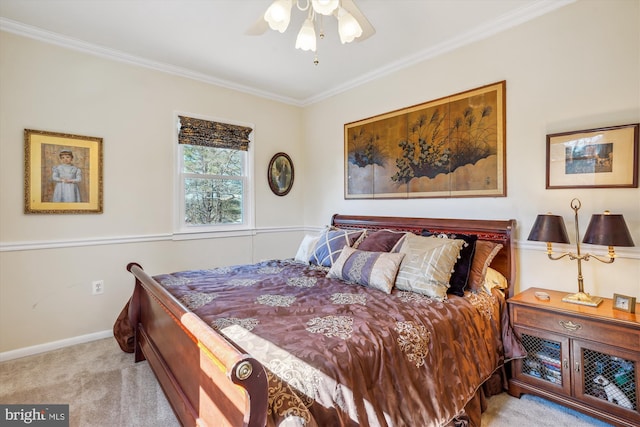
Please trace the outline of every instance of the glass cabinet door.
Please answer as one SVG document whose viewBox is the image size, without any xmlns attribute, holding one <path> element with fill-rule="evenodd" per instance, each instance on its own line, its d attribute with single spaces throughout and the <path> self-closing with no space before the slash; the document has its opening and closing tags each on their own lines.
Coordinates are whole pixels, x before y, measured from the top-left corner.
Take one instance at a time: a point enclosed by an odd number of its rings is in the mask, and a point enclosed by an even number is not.
<svg viewBox="0 0 640 427">
<path fill-rule="evenodd" d="M 577 398 L 587 400 L 594 406 L 635 419 L 640 423 L 640 401 L 637 390 L 638 382 L 640 378 L 639 368 L 640 354 L 593 343 L 576 340 L 573 345 L 574 358 L 575 394 Z"/>
<path fill-rule="evenodd" d="M 570 364 L 569 346 L 567 338 L 524 328 L 516 328 L 519 337 L 527 352 L 527 356 L 516 363 L 515 375 L 525 381 L 552 390 L 563 391 L 569 395 L 571 385 L 569 368 Z"/>
</svg>

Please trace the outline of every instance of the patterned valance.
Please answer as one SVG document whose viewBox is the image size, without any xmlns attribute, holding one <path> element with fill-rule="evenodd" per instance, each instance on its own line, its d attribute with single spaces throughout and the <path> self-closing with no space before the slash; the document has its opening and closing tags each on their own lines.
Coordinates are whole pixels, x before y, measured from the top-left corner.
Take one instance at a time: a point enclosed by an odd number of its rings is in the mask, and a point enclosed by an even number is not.
<svg viewBox="0 0 640 427">
<path fill-rule="evenodd" d="M 244 151 L 248 151 L 249 143 L 249 136 L 253 129 L 248 127 L 205 120 L 182 116 L 179 116 L 180 124 L 178 139 L 178 144 L 185 144 L 221 148 L 230 148 Z"/>
</svg>

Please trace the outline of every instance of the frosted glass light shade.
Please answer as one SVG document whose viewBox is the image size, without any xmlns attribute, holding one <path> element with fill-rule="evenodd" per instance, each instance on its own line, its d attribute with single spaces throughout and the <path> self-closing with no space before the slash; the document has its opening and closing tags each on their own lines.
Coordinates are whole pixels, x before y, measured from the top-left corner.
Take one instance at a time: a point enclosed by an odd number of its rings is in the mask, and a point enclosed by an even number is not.
<svg viewBox="0 0 640 427">
<path fill-rule="evenodd" d="M 295 47 L 304 51 L 310 50 L 316 52 L 316 36 L 314 27 L 313 23 L 311 19 L 306 19 L 301 29 L 298 34 Z"/>
<path fill-rule="evenodd" d="M 339 5 L 339 0 L 312 0 L 312 6 L 316 13 L 324 15 L 331 15 Z"/>
<path fill-rule="evenodd" d="M 340 38 L 341 43 L 343 44 L 352 42 L 354 39 L 361 36 L 363 31 L 360 25 L 354 17 L 347 11 L 343 8 L 339 8 L 338 15 L 338 30 Z"/>
<path fill-rule="evenodd" d="M 290 20 L 292 5 L 292 0 L 275 0 L 266 11 L 264 15 L 265 20 L 271 29 L 279 31 L 280 33 L 284 33 L 289 24 Z"/>
</svg>

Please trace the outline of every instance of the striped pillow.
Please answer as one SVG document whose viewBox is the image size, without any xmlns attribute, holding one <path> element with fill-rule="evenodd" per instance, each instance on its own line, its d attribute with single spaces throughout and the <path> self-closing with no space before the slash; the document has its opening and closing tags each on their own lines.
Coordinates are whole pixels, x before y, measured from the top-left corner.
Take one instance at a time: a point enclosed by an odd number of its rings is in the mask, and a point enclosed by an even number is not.
<svg viewBox="0 0 640 427">
<path fill-rule="evenodd" d="M 363 251 L 351 248 L 345 247 L 338 258 L 333 264 L 327 276 L 329 278 L 336 278 L 379 290 L 388 294 L 391 293 L 399 266 L 405 255 L 400 253 L 394 253 Z"/>
<path fill-rule="evenodd" d="M 446 299 L 449 282 L 454 266 L 459 256 L 464 241 L 457 239 L 443 239 L 431 236 L 427 237 L 418 236 L 408 233 L 400 250 L 405 256 L 401 264 L 395 284 L 398 289 L 418 293 L 441 300 Z"/>
</svg>

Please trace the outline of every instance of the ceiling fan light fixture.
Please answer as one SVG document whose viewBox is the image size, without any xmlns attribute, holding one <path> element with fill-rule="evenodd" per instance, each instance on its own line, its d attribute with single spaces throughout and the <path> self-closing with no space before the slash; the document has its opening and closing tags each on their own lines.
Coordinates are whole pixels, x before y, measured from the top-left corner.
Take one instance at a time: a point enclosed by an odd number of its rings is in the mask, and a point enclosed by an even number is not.
<svg viewBox="0 0 640 427">
<path fill-rule="evenodd" d="M 300 49 L 304 51 L 316 51 L 316 35 L 314 26 L 313 22 L 311 18 L 307 18 L 304 23 L 300 30 L 296 39 L 296 49 Z"/>
<path fill-rule="evenodd" d="M 315 12 L 324 15 L 330 15 L 338 8 L 339 4 L 339 0 L 312 0 L 312 6 Z"/>
<path fill-rule="evenodd" d="M 284 33 L 289 25 L 293 0 L 275 0 L 266 11 L 264 15 L 264 19 L 269 25 L 271 29 Z"/>
<path fill-rule="evenodd" d="M 343 44 L 352 42 L 354 39 L 361 36 L 363 32 L 362 28 L 358 22 L 348 11 L 341 7 L 339 7 L 337 16 L 338 22 L 338 30 L 340 38 L 341 43 Z"/>
<path fill-rule="evenodd" d="M 259 21 L 255 23 L 247 34 L 256 35 L 265 31 L 267 27 L 266 22 L 271 29 L 284 33 L 289 26 L 294 4 L 297 10 L 308 14 L 296 37 L 295 48 L 305 51 L 312 51 L 316 53 L 314 63 L 318 65 L 317 50 L 317 40 L 325 38 L 323 20 L 325 16 L 332 16 L 337 20 L 339 37 L 342 44 L 350 43 L 356 39 L 362 40 L 371 37 L 376 31 L 356 5 L 354 0 L 271 0 L 271 3 Z"/>
</svg>

